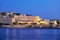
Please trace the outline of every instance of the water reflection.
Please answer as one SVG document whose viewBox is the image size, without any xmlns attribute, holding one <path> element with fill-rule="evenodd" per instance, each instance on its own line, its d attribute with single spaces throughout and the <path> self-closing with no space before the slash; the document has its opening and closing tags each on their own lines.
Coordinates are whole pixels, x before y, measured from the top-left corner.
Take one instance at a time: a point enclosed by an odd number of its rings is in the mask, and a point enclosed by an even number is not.
<svg viewBox="0 0 60 40">
<path fill-rule="evenodd" d="M 33 29 L 35 28 L 31 29 L 25 28 L 26 29 L 20 28 L 0 28 L 0 39 L 3 40 L 59 40 L 60 38 L 60 29 Z"/>
<path fill-rule="evenodd" d="M 9 40 L 9 28 L 6 28 L 6 40 Z"/>
</svg>

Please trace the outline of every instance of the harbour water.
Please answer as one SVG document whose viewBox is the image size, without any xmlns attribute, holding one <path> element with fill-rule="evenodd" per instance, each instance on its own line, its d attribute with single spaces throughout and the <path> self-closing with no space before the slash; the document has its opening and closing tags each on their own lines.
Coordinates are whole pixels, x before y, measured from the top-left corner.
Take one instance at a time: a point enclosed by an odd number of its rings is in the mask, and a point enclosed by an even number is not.
<svg viewBox="0 0 60 40">
<path fill-rule="evenodd" d="M 0 28 L 0 40 L 60 40 L 60 29 L 42 29 L 30 28 Z"/>
</svg>

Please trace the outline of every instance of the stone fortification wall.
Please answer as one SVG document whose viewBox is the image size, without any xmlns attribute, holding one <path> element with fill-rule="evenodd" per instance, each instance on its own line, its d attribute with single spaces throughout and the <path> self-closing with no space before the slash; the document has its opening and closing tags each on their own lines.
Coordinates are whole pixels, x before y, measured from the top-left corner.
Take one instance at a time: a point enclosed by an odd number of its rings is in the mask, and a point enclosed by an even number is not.
<svg viewBox="0 0 60 40">
<path fill-rule="evenodd" d="M 0 23 L 3 23 L 12 24 L 12 18 L 6 17 L 2 18 L 0 18 Z"/>
</svg>

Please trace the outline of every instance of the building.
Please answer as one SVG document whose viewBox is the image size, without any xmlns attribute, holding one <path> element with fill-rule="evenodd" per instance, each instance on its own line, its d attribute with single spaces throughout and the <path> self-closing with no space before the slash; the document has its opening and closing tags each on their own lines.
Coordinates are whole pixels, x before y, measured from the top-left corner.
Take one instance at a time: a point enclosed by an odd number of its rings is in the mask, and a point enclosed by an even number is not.
<svg viewBox="0 0 60 40">
<path fill-rule="evenodd" d="M 49 27 L 49 25 L 52 25 L 54 27 L 56 27 L 57 23 L 57 22 L 58 21 L 54 20 L 43 19 L 38 16 L 34 16 L 27 14 L 22 14 L 14 12 L 0 12 L 0 25 L 4 25 L 6 28 L 7 26 L 6 25 L 8 25 L 10 27 L 23 27 L 21 28 L 30 26 L 35 27 L 39 27 L 37 26 L 42 27 L 40 26 L 45 27 Z M 52 23 L 53 24 L 51 24 L 51 23 Z"/>
<path fill-rule="evenodd" d="M 42 19 L 38 16 L 34 16 L 30 15 L 26 14 L 28 15 L 24 14 L 16 14 L 16 12 L 0 12 L 0 25 L 8 25 L 6 24 L 11 25 L 25 25 L 23 26 L 28 25 L 39 25 L 39 21 Z"/>
<path fill-rule="evenodd" d="M 14 14 L 14 18 L 16 22 L 21 23 L 25 23 L 29 24 L 34 23 L 38 24 L 38 21 L 42 20 L 38 17 L 40 16 L 32 16 L 20 15 L 19 16 L 15 15 Z"/>
</svg>

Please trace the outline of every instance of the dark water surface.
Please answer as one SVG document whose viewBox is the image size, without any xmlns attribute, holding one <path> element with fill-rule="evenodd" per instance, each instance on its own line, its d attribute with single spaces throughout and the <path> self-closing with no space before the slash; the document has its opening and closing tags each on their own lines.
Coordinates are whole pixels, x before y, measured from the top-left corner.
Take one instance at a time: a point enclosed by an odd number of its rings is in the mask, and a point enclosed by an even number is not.
<svg viewBox="0 0 60 40">
<path fill-rule="evenodd" d="M 60 29 L 41 29 L 29 28 L 31 29 L 27 28 L 0 28 L 0 40 L 60 40 Z"/>
</svg>

